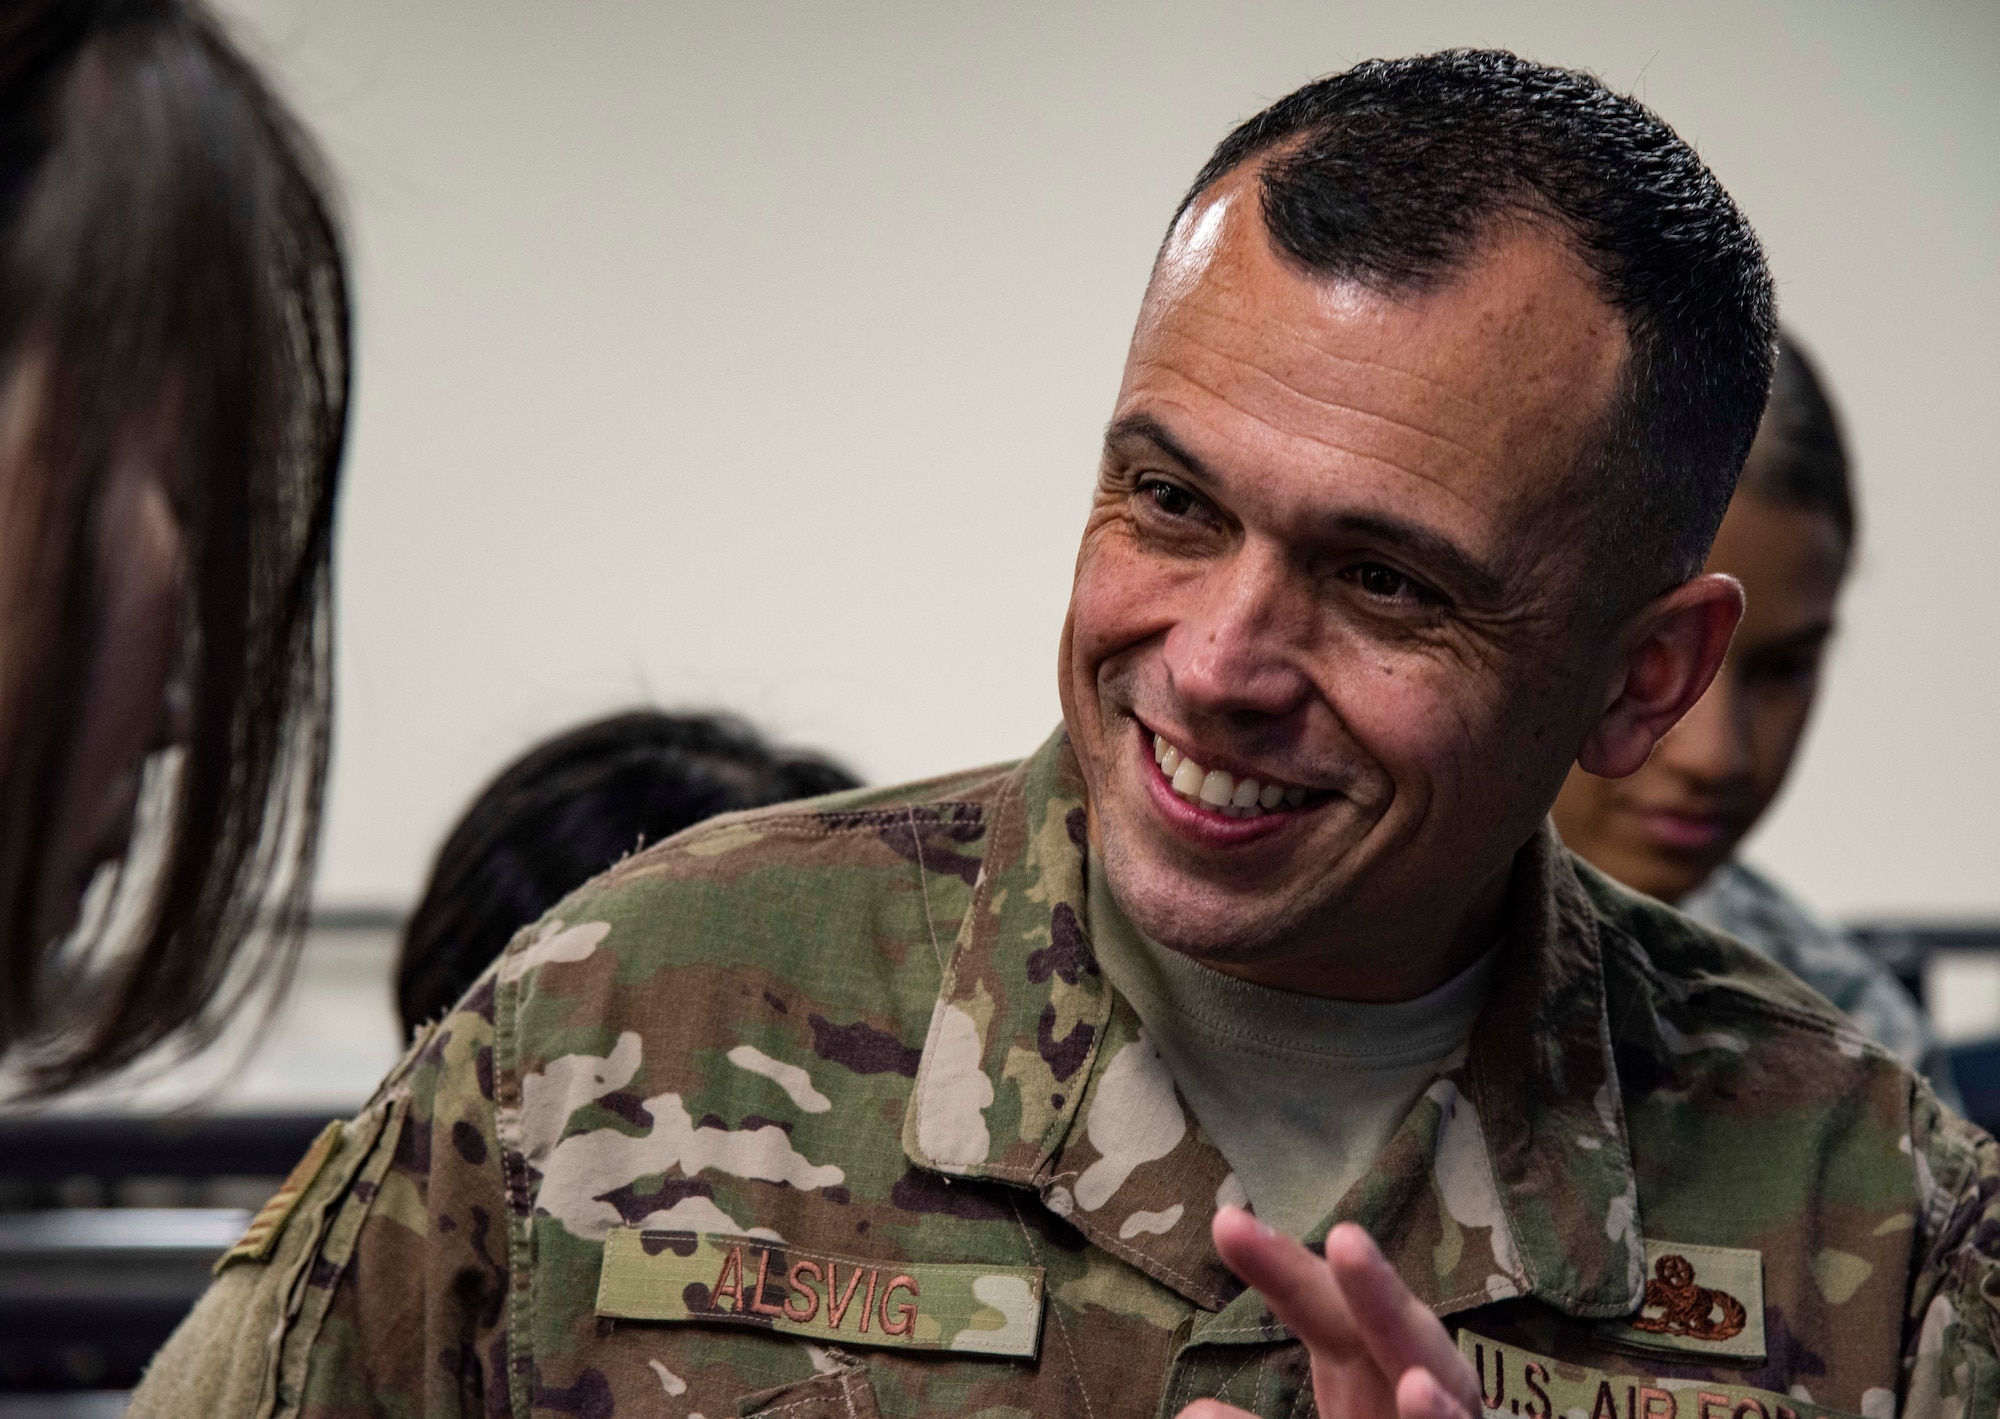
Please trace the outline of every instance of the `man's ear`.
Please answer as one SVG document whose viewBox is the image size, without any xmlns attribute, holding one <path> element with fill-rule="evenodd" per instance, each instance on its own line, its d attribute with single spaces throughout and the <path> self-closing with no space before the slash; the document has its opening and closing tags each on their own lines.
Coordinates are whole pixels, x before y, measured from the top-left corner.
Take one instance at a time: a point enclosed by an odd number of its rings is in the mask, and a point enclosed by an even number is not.
<svg viewBox="0 0 2000 1419">
<path fill-rule="evenodd" d="M 1704 572 L 1648 604 L 1631 619 L 1624 634 L 1623 663 L 1613 681 L 1604 710 L 1579 752 L 1577 764 L 1589 773 L 1608 778 L 1625 777 L 1644 765 L 1658 742 L 1697 703 L 1719 671 L 1744 608 L 1744 590 L 1733 577 Z"/>
</svg>

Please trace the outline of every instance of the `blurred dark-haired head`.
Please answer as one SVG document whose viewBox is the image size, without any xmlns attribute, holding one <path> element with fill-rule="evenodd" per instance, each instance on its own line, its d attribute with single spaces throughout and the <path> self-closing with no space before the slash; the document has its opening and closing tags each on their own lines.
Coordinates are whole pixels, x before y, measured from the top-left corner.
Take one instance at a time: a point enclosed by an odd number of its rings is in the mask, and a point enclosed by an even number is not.
<svg viewBox="0 0 2000 1419">
<path fill-rule="evenodd" d="M 48 1091 L 111 1070 L 173 1035 L 198 1045 L 262 976 L 286 970 L 303 921 L 326 766 L 331 677 L 330 539 L 348 390 L 348 311 L 341 245 L 318 161 L 306 136 L 197 0 L 23 0 L 0 13 L 0 1046 L 26 1089 Z"/>
<path fill-rule="evenodd" d="M 571 729 L 537 746 L 507 767 L 483 790 L 444 842 L 426 888 L 406 927 L 397 976 L 397 1005 L 407 1032 L 442 1014 L 468 989 L 519 928 L 539 917 L 566 894 L 634 851 L 720 814 L 858 787 L 855 776 L 818 754 L 774 748 L 747 724 L 728 716 L 632 711 Z"/>
<path fill-rule="evenodd" d="M 1839 418 L 1812 362 L 1787 332 L 1781 335 L 1769 401 L 1743 472 L 1739 491 L 1777 505 L 1823 514 L 1838 528 L 1841 541 L 1851 552 L 1858 530 L 1848 454 Z"/>
</svg>

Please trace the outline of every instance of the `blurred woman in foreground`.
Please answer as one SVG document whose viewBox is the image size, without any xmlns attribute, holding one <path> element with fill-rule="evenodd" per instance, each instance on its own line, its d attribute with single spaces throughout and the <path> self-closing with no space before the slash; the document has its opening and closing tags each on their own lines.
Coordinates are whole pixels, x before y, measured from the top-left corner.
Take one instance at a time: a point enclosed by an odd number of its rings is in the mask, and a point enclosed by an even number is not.
<svg viewBox="0 0 2000 1419">
<path fill-rule="evenodd" d="M 329 552 L 348 391 L 348 310 L 340 241 L 310 142 L 204 10 L 188 0 L 15 0 L 0 15 L 0 1051 L 14 1090 L 43 1094 L 110 1072 L 170 1037 L 199 1045 L 262 976 L 287 971 L 303 921 L 327 762 L 332 648 Z"/>
</svg>

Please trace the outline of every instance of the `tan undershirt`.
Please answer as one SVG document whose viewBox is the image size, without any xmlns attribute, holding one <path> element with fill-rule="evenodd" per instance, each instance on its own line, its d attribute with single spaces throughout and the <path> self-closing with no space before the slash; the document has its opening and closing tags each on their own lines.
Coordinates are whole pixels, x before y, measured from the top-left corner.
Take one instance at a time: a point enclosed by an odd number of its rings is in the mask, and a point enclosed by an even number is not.
<svg viewBox="0 0 2000 1419">
<path fill-rule="evenodd" d="M 1417 999 L 1389 1004 L 1366 1004 L 1322 998 L 1245 983 L 1153 942 L 1132 925 L 1111 894 L 1098 857 L 1089 855 L 1088 926 L 1099 965 L 1112 985 L 1130 1001 L 1195 1117 L 1231 1165 L 1257 1216 L 1288 1235 L 1315 1238 L 1340 1198 L 1369 1168 L 1450 1055 L 1464 1045 L 1492 986 L 1499 953 L 1491 950 L 1445 985 Z"/>
</svg>

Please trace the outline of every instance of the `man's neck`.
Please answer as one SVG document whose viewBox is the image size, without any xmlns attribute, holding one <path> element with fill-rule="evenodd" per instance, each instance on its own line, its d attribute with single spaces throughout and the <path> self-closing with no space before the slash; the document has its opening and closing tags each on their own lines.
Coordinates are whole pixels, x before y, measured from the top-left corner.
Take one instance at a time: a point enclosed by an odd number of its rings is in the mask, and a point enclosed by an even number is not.
<svg viewBox="0 0 2000 1419">
<path fill-rule="evenodd" d="M 1396 923 L 1359 923 L 1348 920 L 1307 933 L 1293 951 L 1251 962 L 1203 960 L 1203 964 L 1248 983 L 1319 997 L 1365 1003 L 1385 1003 L 1414 999 L 1432 992 L 1459 975 L 1499 940 L 1514 868 L 1511 861 L 1491 876 L 1457 912 L 1414 920 L 1416 913 L 1404 913 Z"/>
</svg>

